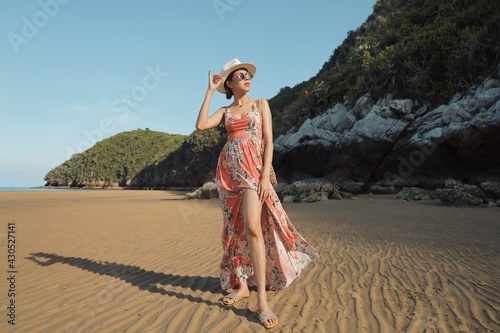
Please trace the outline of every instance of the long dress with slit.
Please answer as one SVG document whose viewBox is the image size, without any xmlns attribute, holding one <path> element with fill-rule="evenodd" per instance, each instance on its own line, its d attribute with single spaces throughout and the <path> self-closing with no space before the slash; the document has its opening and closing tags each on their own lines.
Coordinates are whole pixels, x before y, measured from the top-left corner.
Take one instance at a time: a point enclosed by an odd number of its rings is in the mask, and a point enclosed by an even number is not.
<svg viewBox="0 0 500 333">
<path fill-rule="evenodd" d="M 222 236 L 223 254 L 220 266 L 220 279 L 222 289 L 228 289 L 237 286 L 241 279 L 247 280 L 249 286 L 255 286 L 254 275 L 247 237 L 244 231 L 243 212 L 242 202 L 244 191 L 248 189 L 257 190 L 263 166 L 263 158 L 260 147 L 263 139 L 262 132 L 262 117 L 255 103 L 250 112 L 240 119 L 233 116 L 227 107 L 225 111 L 225 126 L 228 133 L 228 139 L 220 154 L 216 172 L 216 182 L 219 193 L 223 215 L 223 225 Z M 273 187 L 271 196 L 264 201 L 261 224 L 264 238 L 266 253 L 266 289 L 277 290 L 287 287 L 299 276 L 301 271 L 318 255 L 317 251 L 300 235 L 292 224 L 283 208 Z"/>
</svg>

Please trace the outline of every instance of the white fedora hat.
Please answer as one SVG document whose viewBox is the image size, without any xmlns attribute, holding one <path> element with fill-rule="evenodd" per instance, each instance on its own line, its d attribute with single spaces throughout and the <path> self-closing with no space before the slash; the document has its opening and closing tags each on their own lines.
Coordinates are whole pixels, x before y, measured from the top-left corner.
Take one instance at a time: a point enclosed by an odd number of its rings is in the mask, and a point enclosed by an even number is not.
<svg viewBox="0 0 500 333">
<path fill-rule="evenodd" d="M 240 62 L 237 58 L 234 58 L 224 65 L 222 68 L 220 75 L 226 78 L 232 72 L 238 69 L 244 68 L 248 71 L 255 75 L 256 71 L 256 66 L 250 63 L 244 63 Z M 226 90 L 224 86 L 225 79 L 224 78 L 224 82 L 221 83 L 217 89 L 219 92 L 225 94 Z"/>
</svg>

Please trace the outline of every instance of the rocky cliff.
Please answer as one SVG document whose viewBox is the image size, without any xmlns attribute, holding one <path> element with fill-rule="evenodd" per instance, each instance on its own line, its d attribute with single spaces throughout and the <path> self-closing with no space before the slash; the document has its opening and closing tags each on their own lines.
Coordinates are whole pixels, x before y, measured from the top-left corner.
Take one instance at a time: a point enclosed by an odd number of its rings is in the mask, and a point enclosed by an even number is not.
<svg viewBox="0 0 500 333">
<path fill-rule="evenodd" d="M 487 79 L 481 85 L 471 87 L 465 95 L 456 94 L 448 104 L 432 108 L 416 100 L 404 99 L 393 99 L 390 94 L 376 101 L 367 93 L 352 106 L 345 103 L 335 105 L 323 114 L 307 121 L 295 132 L 282 135 L 275 139 L 275 156 L 274 165 L 281 177 L 286 180 L 311 177 L 324 177 L 338 184 L 340 189 L 355 193 L 365 191 L 374 185 L 403 187 L 410 186 L 433 188 L 443 187 L 446 179 L 451 178 L 466 183 L 478 184 L 488 181 L 500 181 L 500 69 L 495 78 Z"/>
</svg>

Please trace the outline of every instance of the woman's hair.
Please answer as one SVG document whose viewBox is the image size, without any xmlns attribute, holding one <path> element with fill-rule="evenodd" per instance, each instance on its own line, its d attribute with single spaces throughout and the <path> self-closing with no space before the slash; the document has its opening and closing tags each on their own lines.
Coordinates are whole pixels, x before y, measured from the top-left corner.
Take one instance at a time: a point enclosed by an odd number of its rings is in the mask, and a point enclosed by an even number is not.
<svg viewBox="0 0 500 333">
<path fill-rule="evenodd" d="M 226 91 L 226 99 L 231 99 L 233 95 L 232 89 L 231 89 L 227 86 L 226 82 L 232 80 L 233 77 L 235 72 L 239 70 L 242 70 L 249 71 L 245 68 L 238 68 L 229 74 L 224 82 L 224 87 Z"/>
</svg>

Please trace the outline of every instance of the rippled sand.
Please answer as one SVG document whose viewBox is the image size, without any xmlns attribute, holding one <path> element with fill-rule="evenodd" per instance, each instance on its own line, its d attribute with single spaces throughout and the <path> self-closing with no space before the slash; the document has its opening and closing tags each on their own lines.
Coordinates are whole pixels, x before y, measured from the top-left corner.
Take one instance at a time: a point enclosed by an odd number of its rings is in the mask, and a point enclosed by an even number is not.
<svg viewBox="0 0 500 333">
<path fill-rule="evenodd" d="M 4 309 L 0 325 L 0 332 L 264 332 L 256 313 L 256 293 L 232 307 L 219 303 L 224 292 L 219 287 L 218 268 L 221 252 L 220 238 L 221 220 L 219 201 L 182 201 L 182 192 L 153 191 L 58 191 L 52 192 L 0 193 L 0 221 L 1 268 L 7 277 L 7 223 L 16 223 L 16 326 L 8 325 L 6 283 L 3 277 L 0 304 Z M 304 270 L 301 277 L 285 290 L 268 293 L 271 305 L 281 320 L 275 332 L 500 332 L 500 209 L 452 208 L 435 201 L 415 202 L 400 202 L 388 196 L 360 196 L 358 200 L 348 200 L 286 205 L 285 209 L 301 234 L 320 251 L 321 256 Z"/>
</svg>

